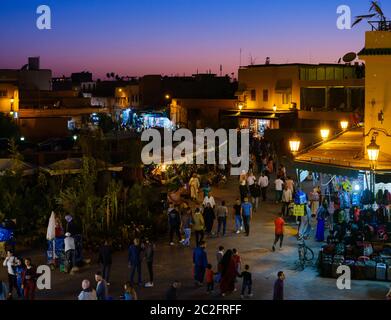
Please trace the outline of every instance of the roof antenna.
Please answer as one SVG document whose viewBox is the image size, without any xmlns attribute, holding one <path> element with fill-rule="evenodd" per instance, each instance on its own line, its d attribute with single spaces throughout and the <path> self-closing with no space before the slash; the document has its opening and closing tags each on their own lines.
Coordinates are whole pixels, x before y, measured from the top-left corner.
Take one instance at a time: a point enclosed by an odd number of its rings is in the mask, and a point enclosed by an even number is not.
<svg viewBox="0 0 391 320">
<path fill-rule="evenodd" d="M 250 65 L 255 65 L 256 59 L 258 58 L 253 58 L 253 57 L 250 53 Z"/>
</svg>

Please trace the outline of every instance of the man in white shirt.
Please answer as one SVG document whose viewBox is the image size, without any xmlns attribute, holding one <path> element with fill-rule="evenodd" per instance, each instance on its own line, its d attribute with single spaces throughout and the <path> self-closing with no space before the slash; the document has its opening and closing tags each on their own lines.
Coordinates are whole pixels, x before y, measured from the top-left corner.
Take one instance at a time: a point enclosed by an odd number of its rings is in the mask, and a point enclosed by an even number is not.
<svg viewBox="0 0 391 320">
<path fill-rule="evenodd" d="M 252 172 L 251 172 L 248 177 L 247 179 L 247 183 L 249 187 L 255 184 L 256 180 L 256 178 Z"/>
<path fill-rule="evenodd" d="M 277 178 L 274 183 L 275 185 L 276 199 L 276 203 L 280 203 L 282 198 L 283 189 L 283 185 L 284 183 L 282 179 L 278 178 Z"/>
<path fill-rule="evenodd" d="M 64 244 L 65 246 L 65 255 L 66 269 L 69 271 L 74 267 L 76 266 L 75 259 L 75 243 L 74 239 L 69 232 L 65 234 Z"/>
<path fill-rule="evenodd" d="M 258 183 L 261 189 L 261 194 L 264 202 L 265 201 L 267 200 L 267 191 L 269 184 L 269 180 L 267 176 L 266 176 L 263 171 L 259 179 Z"/>
<path fill-rule="evenodd" d="M 7 268 L 9 287 L 8 296 L 12 297 L 13 291 L 13 289 L 15 289 L 19 296 L 17 282 L 17 278 L 15 268 L 16 268 L 18 259 L 14 256 L 12 251 L 7 251 L 7 255 L 3 263 L 3 266 Z"/>
<path fill-rule="evenodd" d="M 214 198 L 210 192 L 209 195 L 204 198 L 203 205 L 205 207 L 207 207 L 207 204 L 210 203 L 211 207 L 214 208 L 215 208 L 215 202 Z"/>
</svg>

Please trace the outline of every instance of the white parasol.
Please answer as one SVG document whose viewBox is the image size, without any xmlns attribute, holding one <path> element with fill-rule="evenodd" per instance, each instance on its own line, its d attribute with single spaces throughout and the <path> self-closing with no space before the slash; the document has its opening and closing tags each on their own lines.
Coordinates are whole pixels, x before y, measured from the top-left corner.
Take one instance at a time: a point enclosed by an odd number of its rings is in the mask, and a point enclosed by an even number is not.
<svg viewBox="0 0 391 320">
<path fill-rule="evenodd" d="M 55 213 L 52 211 L 49 221 L 47 231 L 47 240 L 49 240 L 50 241 L 55 239 L 55 235 L 56 221 Z"/>
</svg>

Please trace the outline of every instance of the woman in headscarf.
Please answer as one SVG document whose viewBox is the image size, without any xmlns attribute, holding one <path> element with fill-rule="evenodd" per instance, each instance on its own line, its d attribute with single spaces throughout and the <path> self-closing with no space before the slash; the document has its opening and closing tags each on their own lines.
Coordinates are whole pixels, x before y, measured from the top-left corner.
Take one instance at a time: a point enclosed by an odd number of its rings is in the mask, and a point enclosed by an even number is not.
<svg viewBox="0 0 391 320">
<path fill-rule="evenodd" d="M 328 208 L 327 201 L 323 201 L 322 205 L 319 208 L 317 212 L 317 226 L 316 237 L 316 241 L 321 242 L 323 242 L 325 239 L 324 235 L 325 227 L 325 220 L 327 216 L 328 213 L 327 206 Z"/>
<path fill-rule="evenodd" d="M 314 188 L 310 195 L 311 197 L 311 207 L 312 215 L 314 216 L 316 215 L 319 208 L 320 198 L 321 192 L 319 187 L 315 187 L 317 188 Z"/>
<path fill-rule="evenodd" d="M 196 173 L 195 172 L 192 176 L 192 177 L 189 182 L 191 198 L 194 201 L 196 201 L 198 197 L 198 191 L 200 187 L 200 182 L 198 178 Z"/>
<path fill-rule="evenodd" d="M 222 296 L 224 296 L 228 293 L 235 291 L 235 280 L 238 275 L 237 269 L 236 266 L 235 261 L 233 258 L 233 251 L 231 250 L 227 250 L 223 257 L 221 261 L 221 277 L 220 288 Z"/>
</svg>

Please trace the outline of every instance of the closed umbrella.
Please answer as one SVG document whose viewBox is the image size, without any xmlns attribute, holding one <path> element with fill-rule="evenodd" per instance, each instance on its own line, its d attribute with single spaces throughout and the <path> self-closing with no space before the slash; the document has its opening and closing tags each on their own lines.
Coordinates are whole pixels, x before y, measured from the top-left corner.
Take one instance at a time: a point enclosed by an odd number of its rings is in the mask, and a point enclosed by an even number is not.
<svg viewBox="0 0 391 320">
<path fill-rule="evenodd" d="M 49 221 L 47 231 L 47 240 L 49 240 L 50 241 L 55 239 L 55 235 L 56 221 L 55 213 L 52 211 Z"/>
</svg>

